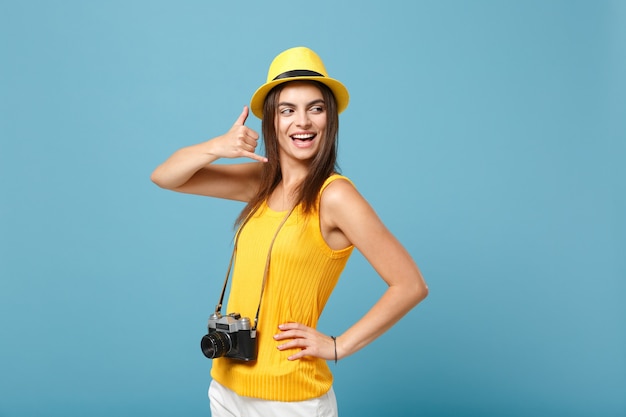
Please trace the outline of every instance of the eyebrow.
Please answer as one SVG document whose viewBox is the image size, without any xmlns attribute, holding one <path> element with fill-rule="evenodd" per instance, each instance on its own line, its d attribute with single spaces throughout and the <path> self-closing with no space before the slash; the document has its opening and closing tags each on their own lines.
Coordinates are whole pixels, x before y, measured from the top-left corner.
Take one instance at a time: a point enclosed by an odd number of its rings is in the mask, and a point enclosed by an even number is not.
<svg viewBox="0 0 626 417">
<path fill-rule="evenodd" d="M 316 99 L 306 104 L 306 107 L 308 107 L 312 105 L 322 103 L 320 104 L 325 104 L 325 101 L 322 99 Z M 296 107 L 296 105 L 292 103 L 286 102 L 282 102 L 278 103 L 279 108 L 281 106 L 287 106 Z"/>
</svg>

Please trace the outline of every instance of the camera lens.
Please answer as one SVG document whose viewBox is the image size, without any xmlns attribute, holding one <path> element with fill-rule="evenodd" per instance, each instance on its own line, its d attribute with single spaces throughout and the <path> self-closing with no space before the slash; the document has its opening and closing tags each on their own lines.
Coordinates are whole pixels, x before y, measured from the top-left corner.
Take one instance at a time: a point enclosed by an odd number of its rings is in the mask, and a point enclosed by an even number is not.
<svg viewBox="0 0 626 417">
<path fill-rule="evenodd" d="M 230 335 L 227 333 L 217 331 L 208 334 L 203 337 L 201 341 L 201 348 L 203 353 L 207 358 L 211 359 L 220 357 L 226 355 L 230 351 L 231 347 L 231 342 Z"/>
</svg>

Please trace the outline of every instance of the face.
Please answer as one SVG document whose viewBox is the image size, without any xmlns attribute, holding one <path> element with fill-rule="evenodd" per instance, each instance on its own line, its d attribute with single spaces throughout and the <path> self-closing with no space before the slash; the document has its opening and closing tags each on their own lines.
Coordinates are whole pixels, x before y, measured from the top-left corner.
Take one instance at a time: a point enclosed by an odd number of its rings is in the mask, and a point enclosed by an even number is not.
<svg viewBox="0 0 626 417">
<path fill-rule="evenodd" d="M 327 120 L 326 104 L 320 91 L 316 86 L 306 83 L 291 82 L 279 93 L 278 106 L 275 122 L 281 159 L 289 158 L 295 161 L 306 162 L 312 159 L 317 153 L 324 138 Z"/>
</svg>

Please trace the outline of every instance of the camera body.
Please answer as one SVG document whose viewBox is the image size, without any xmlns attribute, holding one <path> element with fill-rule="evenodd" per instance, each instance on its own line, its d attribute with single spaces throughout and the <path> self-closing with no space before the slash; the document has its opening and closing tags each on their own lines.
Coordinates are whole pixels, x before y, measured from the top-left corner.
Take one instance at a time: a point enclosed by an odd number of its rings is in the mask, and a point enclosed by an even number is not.
<svg viewBox="0 0 626 417">
<path fill-rule="evenodd" d="M 223 316 L 219 312 L 215 312 L 209 317 L 208 324 L 208 334 L 203 337 L 201 341 L 201 348 L 204 355 L 210 359 L 216 358 L 224 356 L 230 358 L 245 361 L 254 361 L 257 357 L 257 347 L 256 330 L 251 328 L 251 322 L 249 318 L 245 317 L 242 318 L 239 313 L 231 313 Z"/>
</svg>

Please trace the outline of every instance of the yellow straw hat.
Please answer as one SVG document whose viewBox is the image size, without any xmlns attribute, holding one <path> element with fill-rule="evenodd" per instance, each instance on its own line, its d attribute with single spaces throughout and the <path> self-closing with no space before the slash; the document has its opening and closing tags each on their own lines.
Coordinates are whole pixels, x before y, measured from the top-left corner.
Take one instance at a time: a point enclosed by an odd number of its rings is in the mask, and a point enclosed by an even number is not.
<svg viewBox="0 0 626 417">
<path fill-rule="evenodd" d="M 269 68 L 267 79 L 266 83 L 259 88 L 252 96 L 250 106 L 253 114 L 262 119 L 263 114 L 264 100 L 271 89 L 280 84 L 291 81 L 306 80 L 314 80 L 322 83 L 329 87 L 333 93 L 337 102 L 338 113 L 340 113 L 347 107 L 349 100 L 349 94 L 345 86 L 340 82 L 334 79 L 329 78 L 321 58 L 311 49 L 304 47 L 295 47 L 282 52 L 274 58 Z"/>
</svg>

